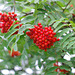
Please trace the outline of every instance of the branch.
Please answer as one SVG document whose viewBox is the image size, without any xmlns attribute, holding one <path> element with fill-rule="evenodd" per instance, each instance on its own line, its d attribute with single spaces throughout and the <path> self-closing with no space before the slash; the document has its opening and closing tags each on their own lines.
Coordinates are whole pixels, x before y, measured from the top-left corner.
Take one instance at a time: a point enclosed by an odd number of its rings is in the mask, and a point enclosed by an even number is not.
<svg viewBox="0 0 75 75">
<path fill-rule="evenodd" d="M 32 14 L 34 13 L 32 12 L 28 12 L 30 13 L 25 13 L 24 17 L 25 16 Z"/>
<path fill-rule="evenodd" d="M 71 0 L 69 0 L 69 1 L 66 6 L 64 10 L 63 9 L 63 13 L 69 4 L 70 4 Z"/>
<path fill-rule="evenodd" d="M 64 10 L 60 5 L 55 2 L 62 10 Z"/>
</svg>

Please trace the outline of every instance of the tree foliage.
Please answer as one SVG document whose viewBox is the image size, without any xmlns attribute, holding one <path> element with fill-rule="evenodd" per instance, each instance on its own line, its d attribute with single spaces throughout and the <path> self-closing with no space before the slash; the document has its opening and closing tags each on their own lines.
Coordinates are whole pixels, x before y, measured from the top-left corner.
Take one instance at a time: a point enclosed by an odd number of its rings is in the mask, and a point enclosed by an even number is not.
<svg viewBox="0 0 75 75">
<path fill-rule="evenodd" d="M 44 75 L 55 75 L 60 74 L 58 75 L 63 75 L 63 73 L 61 72 L 55 72 L 55 71 L 58 67 L 52 65 L 57 61 L 62 63 L 62 66 L 60 66 L 60 69 L 64 69 L 68 71 L 69 72 L 64 75 L 72 75 L 71 71 L 72 71 L 71 67 L 75 67 L 75 58 L 71 58 L 70 62 L 64 59 L 64 55 L 68 53 L 67 52 L 70 54 L 75 54 L 75 8 L 70 6 L 72 4 L 74 4 L 74 0 L 1 0 L 0 3 L 3 4 L 4 4 L 4 9 L 1 10 L 1 12 L 13 12 L 13 11 L 18 14 L 18 22 L 19 20 L 21 24 L 23 24 L 19 29 L 15 29 L 15 27 L 19 26 L 19 24 L 13 25 L 11 27 L 9 31 L 10 32 L 5 33 L 1 33 L 1 29 L 0 32 L 0 58 L 4 60 L 1 64 L 0 62 L 0 70 L 5 68 L 5 65 L 8 65 L 8 69 L 14 69 L 14 66 L 17 65 L 21 66 L 23 68 L 23 72 L 26 67 L 30 67 L 34 71 L 33 75 L 37 75 L 35 71 L 36 71 L 35 67 L 37 66 L 35 64 L 37 60 L 38 61 L 38 65 L 40 69 L 43 66 L 42 72 L 39 74 L 42 75 L 44 72 Z M 43 26 L 43 27 L 47 26 L 51 26 L 56 34 L 55 36 L 58 38 L 63 38 L 59 41 L 54 43 L 54 44 L 49 50 L 48 48 L 46 53 L 44 50 L 40 50 L 33 42 L 33 40 L 29 38 L 26 34 L 29 28 L 34 28 L 34 25 L 36 25 L 40 22 Z M 5 46 L 7 49 L 12 51 L 12 49 L 20 51 L 21 55 L 22 56 L 14 57 L 15 58 L 10 57 L 8 51 L 5 51 L 4 48 Z M 27 65 L 23 65 L 21 62 L 23 61 L 28 61 L 28 63 Z M 12 35 L 13 33 L 17 31 L 17 30 L 19 31 L 18 34 L 14 35 Z M 49 60 L 50 57 L 52 57 L 55 59 L 53 60 Z M 14 24 L 17 22 L 15 20 Z M 23 32 L 24 30 L 24 34 Z M 41 60 L 42 58 L 42 62 Z"/>
</svg>

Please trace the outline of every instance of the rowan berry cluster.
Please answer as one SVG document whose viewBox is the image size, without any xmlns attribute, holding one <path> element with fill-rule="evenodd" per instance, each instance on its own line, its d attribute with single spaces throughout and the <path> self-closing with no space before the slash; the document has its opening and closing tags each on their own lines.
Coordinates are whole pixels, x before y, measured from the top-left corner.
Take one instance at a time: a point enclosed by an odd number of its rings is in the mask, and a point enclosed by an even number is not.
<svg viewBox="0 0 75 75">
<path fill-rule="evenodd" d="M 57 62 L 52 65 L 59 67 L 54 71 L 59 72 L 63 72 L 63 74 L 69 73 L 68 72 L 68 71 L 64 69 L 60 69 L 60 66 L 58 65 L 58 61 L 55 61 Z"/>
<path fill-rule="evenodd" d="M 10 56 L 12 57 L 16 56 L 20 56 L 22 54 L 18 51 L 14 51 L 14 48 L 11 53 L 11 51 L 8 51 Z"/>
<path fill-rule="evenodd" d="M 18 21 L 17 20 L 16 16 L 18 15 L 13 12 L 11 13 L 12 12 L 8 12 L 8 16 L 4 11 L 3 15 L 1 12 L 0 15 L 0 24 L 1 32 L 3 33 L 7 33 L 14 22 L 14 21 Z M 22 26 L 23 25 L 18 22 L 17 22 L 13 25 L 18 24 L 20 24 L 20 26 L 15 27 L 18 28 Z M 17 31 L 13 34 L 17 34 L 19 32 Z"/>
<path fill-rule="evenodd" d="M 60 40 L 55 37 L 56 33 L 52 31 L 54 30 L 50 28 L 52 27 L 44 27 L 40 24 L 42 23 L 38 23 L 38 27 L 37 25 L 34 25 L 34 28 L 28 30 L 31 30 L 26 32 L 26 34 L 31 38 L 29 39 L 33 39 L 33 42 L 41 49 L 47 51 L 47 48 L 51 48 L 49 47 L 53 46 L 54 42 L 58 41 Z"/>
</svg>

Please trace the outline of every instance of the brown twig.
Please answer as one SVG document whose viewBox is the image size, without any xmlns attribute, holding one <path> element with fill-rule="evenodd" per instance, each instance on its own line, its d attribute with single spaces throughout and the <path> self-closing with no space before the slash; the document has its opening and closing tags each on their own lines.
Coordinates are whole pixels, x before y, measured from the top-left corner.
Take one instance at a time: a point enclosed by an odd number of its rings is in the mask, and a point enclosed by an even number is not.
<svg viewBox="0 0 75 75">
<path fill-rule="evenodd" d="M 65 9 L 63 9 L 63 13 L 69 4 L 70 4 L 71 0 L 69 0 L 69 1 L 65 7 Z"/>
<path fill-rule="evenodd" d="M 59 7 L 63 10 L 63 9 L 60 5 L 55 2 Z"/>
<path fill-rule="evenodd" d="M 25 16 L 32 14 L 34 13 L 32 12 L 28 12 L 30 13 L 25 13 L 24 17 Z"/>
</svg>

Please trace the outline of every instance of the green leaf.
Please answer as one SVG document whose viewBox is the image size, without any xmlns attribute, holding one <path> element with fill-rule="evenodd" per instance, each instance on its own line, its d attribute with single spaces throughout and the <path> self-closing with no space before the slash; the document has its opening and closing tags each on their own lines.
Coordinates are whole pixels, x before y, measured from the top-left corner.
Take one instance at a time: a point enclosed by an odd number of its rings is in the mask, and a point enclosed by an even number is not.
<svg viewBox="0 0 75 75">
<path fill-rule="evenodd" d="M 9 30 L 13 29 L 18 26 L 21 24 L 17 24 L 15 23 L 20 21 L 14 21 L 14 22 L 11 26 Z"/>
<path fill-rule="evenodd" d="M 54 20 L 55 22 L 55 18 L 52 14 L 48 14 L 48 16 L 52 19 L 50 20 Z"/>
<path fill-rule="evenodd" d="M 54 23 L 53 27 L 56 28 L 62 21 L 63 20 L 65 19 L 63 18 L 62 18 L 58 21 L 55 22 L 57 23 Z"/>
<path fill-rule="evenodd" d="M 36 19 L 34 18 L 36 17 L 32 16 L 29 15 L 25 17 L 22 21 L 22 23 L 25 23 L 30 22 Z"/>
<path fill-rule="evenodd" d="M 55 36 L 59 37 L 63 35 L 63 34 L 73 29 L 70 28 L 66 28 L 64 29 L 59 33 Z"/>
<path fill-rule="evenodd" d="M 10 29 L 10 30 L 14 29 L 18 26 L 20 26 L 20 24 L 14 24 L 16 25 L 12 25 Z"/>
<path fill-rule="evenodd" d="M 36 10 L 40 11 L 44 13 L 47 13 L 47 11 L 43 9 L 38 9 Z"/>
<path fill-rule="evenodd" d="M 28 56 L 28 54 L 25 47 L 26 43 L 24 46 L 23 52 L 22 50 L 22 55 L 21 60 L 26 60 Z"/>
<path fill-rule="evenodd" d="M 58 61 L 63 63 L 67 60 L 60 58 L 62 59 L 58 59 Z"/>
<path fill-rule="evenodd" d="M 15 43 L 14 48 L 15 52 L 16 51 L 18 50 L 17 45 L 17 43 Z"/>
<path fill-rule="evenodd" d="M 21 35 L 17 34 L 15 43 L 17 43 L 20 38 L 20 36 Z"/>
<path fill-rule="evenodd" d="M 15 6 L 16 8 L 19 12 L 23 10 L 23 7 L 19 4 L 17 3 Z"/>
<path fill-rule="evenodd" d="M 27 42 L 25 42 L 24 48 L 27 49 L 29 49 L 29 46 Z"/>
<path fill-rule="evenodd" d="M 56 2 L 59 6 L 64 7 L 65 7 L 65 4 L 59 1 Z"/>
<path fill-rule="evenodd" d="M 9 38 L 12 34 L 19 30 L 20 29 L 13 29 L 11 30 L 7 33 L 5 34 L 5 38 Z"/>
<path fill-rule="evenodd" d="M 55 66 L 53 68 L 52 66 L 49 70 L 50 72 L 54 72 L 56 68 L 57 69 L 59 67 Z"/>
<path fill-rule="evenodd" d="M 15 0 L 18 1 L 25 1 L 23 0 Z"/>
<path fill-rule="evenodd" d="M 11 42 L 17 35 L 15 35 L 11 36 L 8 40 L 8 47 Z"/>
<path fill-rule="evenodd" d="M 75 48 L 73 51 L 74 55 L 75 53 Z M 75 47 L 75 46 L 74 45 L 74 47 Z"/>
<path fill-rule="evenodd" d="M 68 71 L 71 69 L 67 66 L 65 65 L 63 65 L 59 67 L 61 68 L 59 69 L 64 69 Z"/>
<path fill-rule="evenodd" d="M 49 11 L 50 13 L 51 11 L 51 10 L 48 5 L 44 5 L 45 9 Z"/>
<path fill-rule="evenodd" d="M 59 26 L 53 31 L 56 32 L 60 29 L 65 26 L 70 26 L 67 24 L 63 24 Z"/>
<path fill-rule="evenodd" d="M 39 3 L 39 0 L 34 0 L 34 3 Z"/>
<path fill-rule="evenodd" d="M 57 72 L 48 72 L 44 75 L 57 75 L 59 73 Z"/>
<path fill-rule="evenodd" d="M 57 20 L 51 20 L 49 23 L 49 25 L 51 25 Z"/>
<path fill-rule="evenodd" d="M 42 65 L 42 64 L 39 58 L 38 61 L 38 65 L 40 69 Z"/>
<path fill-rule="evenodd" d="M 70 38 L 71 35 L 72 37 L 75 33 L 72 33 L 68 34 L 65 36 L 63 38 L 60 42 L 61 42 L 62 45 L 64 43 L 66 39 Z"/>
<path fill-rule="evenodd" d="M 65 18 L 67 18 L 67 16 L 62 12 L 59 13 Z"/>
<path fill-rule="evenodd" d="M 19 33 L 20 35 L 24 32 L 22 31 L 25 31 L 26 29 L 33 28 L 33 26 L 29 24 L 24 24 L 26 25 L 22 25 L 19 29 L 18 35 Z"/>
<path fill-rule="evenodd" d="M 63 47 L 63 48 L 68 45 L 71 41 L 75 40 L 75 37 L 72 37 L 70 38 L 66 41 L 64 42 Z"/>
<path fill-rule="evenodd" d="M 67 47 L 68 50 L 71 46 L 73 46 L 74 43 L 75 45 L 75 41 L 73 41 L 69 43 Z"/>
</svg>

